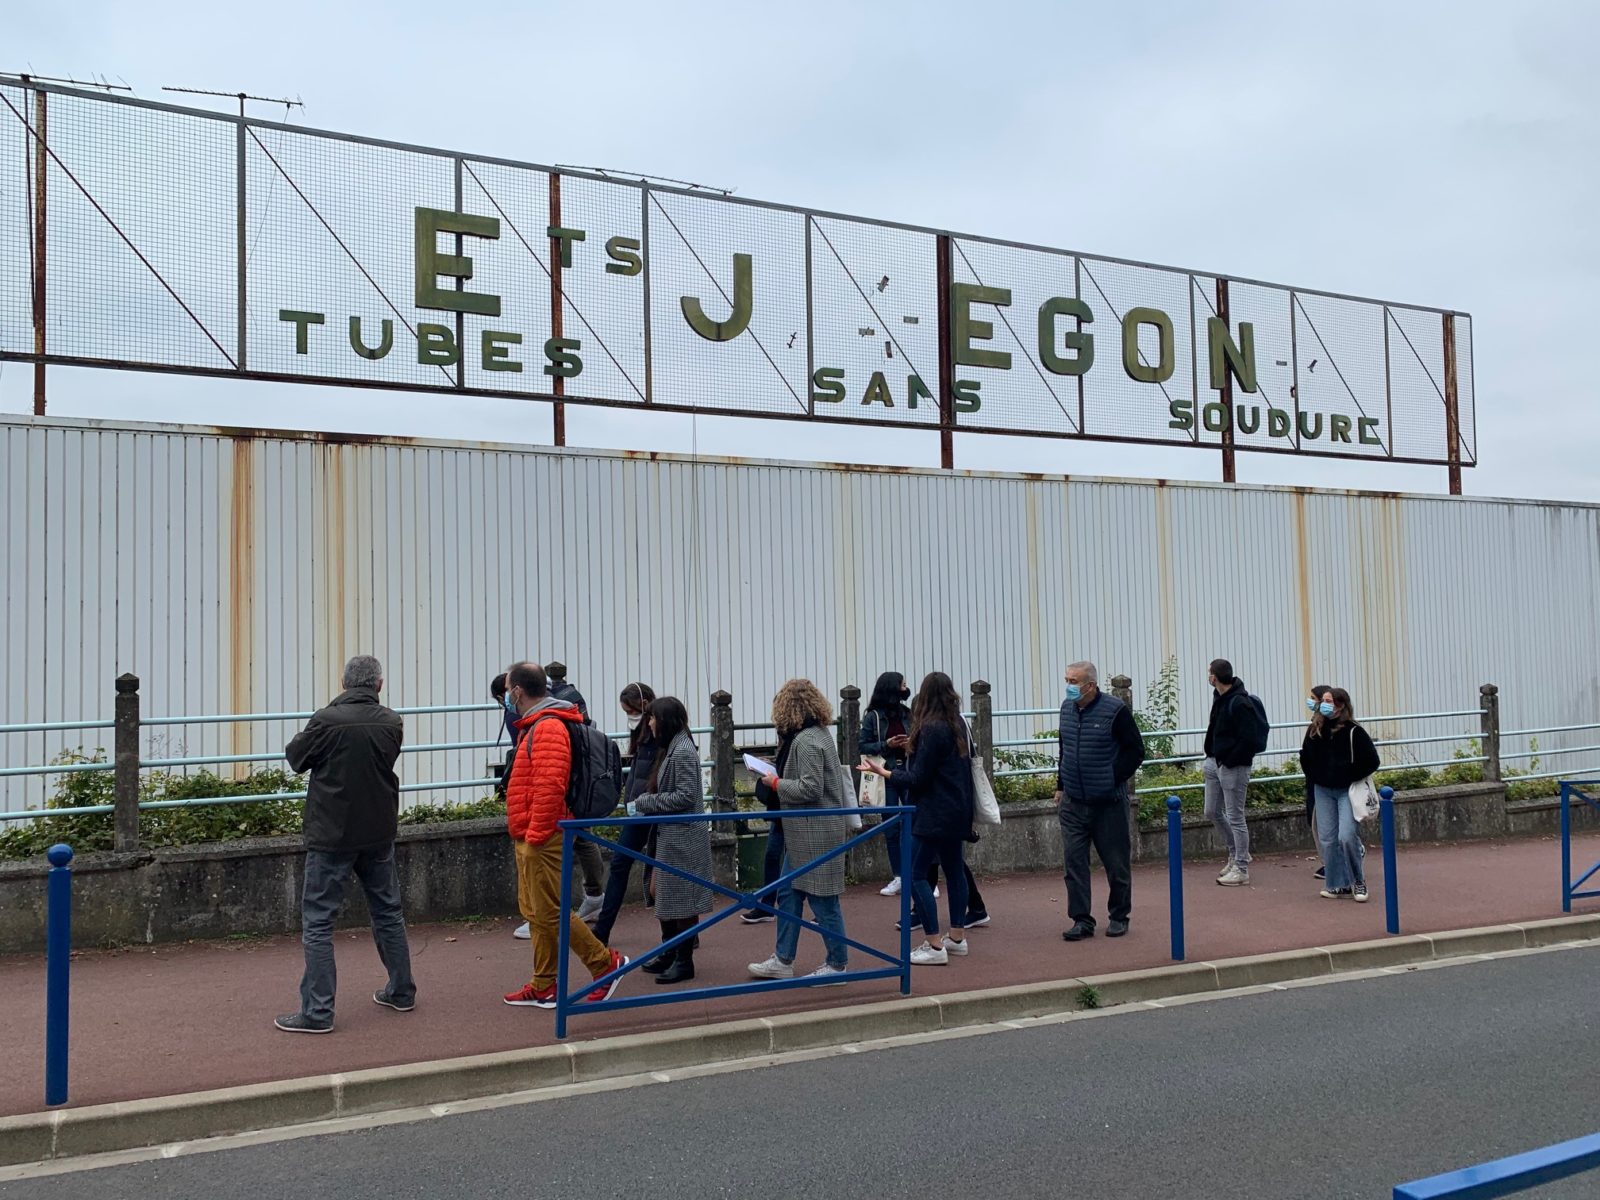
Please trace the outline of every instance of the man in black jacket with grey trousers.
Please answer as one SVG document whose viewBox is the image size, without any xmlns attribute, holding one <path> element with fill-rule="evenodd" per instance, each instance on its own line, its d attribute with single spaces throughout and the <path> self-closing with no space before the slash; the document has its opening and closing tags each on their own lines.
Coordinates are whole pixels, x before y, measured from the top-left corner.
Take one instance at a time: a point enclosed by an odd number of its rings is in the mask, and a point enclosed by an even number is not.
<svg viewBox="0 0 1600 1200">
<path fill-rule="evenodd" d="M 1063 836 L 1068 909 L 1073 924 L 1062 936 L 1071 943 L 1094 936 L 1088 850 L 1093 846 L 1106 871 L 1109 886 L 1108 937 L 1125 936 L 1131 909 L 1131 842 L 1130 781 L 1145 758 L 1144 742 L 1130 711 L 1122 701 L 1099 691 L 1095 665 L 1080 661 L 1067 667 L 1066 696 L 1061 712 L 1058 740 L 1059 754 L 1057 799 Z"/>
<path fill-rule="evenodd" d="M 325 1033 L 332 1031 L 336 978 L 332 931 L 350 875 L 358 877 L 367 898 L 375 943 L 388 975 L 388 986 L 372 995 L 376 1004 L 405 1013 L 415 1007 L 415 992 L 394 853 L 400 787 L 394 768 L 404 739 L 402 718 L 379 702 L 383 671 L 377 659 L 363 655 L 350 659 L 342 677 L 343 692 L 317 713 L 286 747 L 285 756 L 295 773 L 310 771 L 304 819 L 306 854 L 302 907 L 304 962 L 300 1011 L 276 1018 L 275 1025 L 286 1032 Z"/>
</svg>

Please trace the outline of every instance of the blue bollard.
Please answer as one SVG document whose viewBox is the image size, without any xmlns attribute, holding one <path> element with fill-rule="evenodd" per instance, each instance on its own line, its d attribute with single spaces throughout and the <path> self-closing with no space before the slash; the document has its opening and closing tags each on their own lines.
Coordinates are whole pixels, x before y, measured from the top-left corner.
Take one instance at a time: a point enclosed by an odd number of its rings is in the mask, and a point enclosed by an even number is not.
<svg viewBox="0 0 1600 1200">
<path fill-rule="evenodd" d="M 72 873 L 69 865 L 74 853 L 70 846 L 58 844 L 48 849 L 47 858 L 51 866 L 48 880 L 45 1102 L 52 1107 L 68 1101 L 69 1020 Z"/>
<path fill-rule="evenodd" d="M 1564 913 L 1570 914 L 1572 910 L 1571 853 L 1571 818 L 1570 809 L 1571 787 L 1570 782 L 1562 781 L 1560 785 L 1560 831 L 1561 853 L 1562 907 Z"/>
<path fill-rule="evenodd" d="M 1182 835 L 1181 800 L 1174 795 L 1167 798 L 1167 820 L 1169 872 L 1171 944 L 1171 956 L 1174 961 L 1183 961 L 1185 956 L 1184 931 L 1184 906 L 1182 868 Z"/>
<path fill-rule="evenodd" d="M 1389 935 L 1398 935 L 1400 931 L 1398 885 L 1396 874 L 1396 846 L 1393 789 L 1386 786 L 1379 789 L 1385 884 L 1386 929 Z"/>
</svg>

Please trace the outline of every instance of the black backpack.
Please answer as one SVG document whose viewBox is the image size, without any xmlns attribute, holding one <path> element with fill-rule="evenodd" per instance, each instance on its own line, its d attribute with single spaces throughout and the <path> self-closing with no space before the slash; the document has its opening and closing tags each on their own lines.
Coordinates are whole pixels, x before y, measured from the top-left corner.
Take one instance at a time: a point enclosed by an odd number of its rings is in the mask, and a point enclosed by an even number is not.
<svg viewBox="0 0 1600 1200">
<path fill-rule="evenodd" d="M 1243 697 L 1248 703 L 1247 717 L 1252 718 L 1240 723 L 1243 730 L 1243 747 L 1253 757 L 1264 753 L 1267 749 L 1270 736 L 1270 722 L 1263 703 L 1255 694 L 1245 693 Z"/>
<path fill-rule="evenodd" d="M 620 751 L 614 740 L 594 726 L 556 718 L 566 727 L 571 749 L 571 768 L 565 802 L 573 818 L 582 820 L 608 817 L 617 809 L 621 796 L 622 762 Z M 547 718 L 540 718 L 529 731 Z"/>
</svg>

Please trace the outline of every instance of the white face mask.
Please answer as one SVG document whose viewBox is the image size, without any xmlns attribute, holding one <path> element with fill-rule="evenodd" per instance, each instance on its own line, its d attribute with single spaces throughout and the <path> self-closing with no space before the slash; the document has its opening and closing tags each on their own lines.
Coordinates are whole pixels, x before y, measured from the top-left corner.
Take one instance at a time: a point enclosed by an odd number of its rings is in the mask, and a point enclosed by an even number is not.
<svg viewBox="0 0 1600 1200">
<path fill-rule="evenodd" d="M 642 720 L 642 714 L 626 714 L 626 721 L 628 729 L 631 732 L 638 728 Z"/>
</svg>

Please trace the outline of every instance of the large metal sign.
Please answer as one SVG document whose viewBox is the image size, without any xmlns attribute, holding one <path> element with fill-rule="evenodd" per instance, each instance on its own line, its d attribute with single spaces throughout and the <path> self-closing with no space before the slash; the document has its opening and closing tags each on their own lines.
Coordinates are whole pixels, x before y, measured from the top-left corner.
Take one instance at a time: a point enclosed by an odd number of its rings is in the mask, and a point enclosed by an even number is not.
<svg viewBox="0 0 1600 1200">
<path fill-rule="evenodd" d="M 624 179 L 319 131 L 10 78 L 0 79 L 0 358 L 46 364 L 93 366 L 556 401 L 618 407 L 941 430 L 947 464 L 952 431 L 1212 447 L 1223 451 L 1227 478 L 1236 449 L 1437 464 L 1458 468 L 1476 462 L 1470 319 L 1462 314 L 833 214 Z"/>
</svg>

